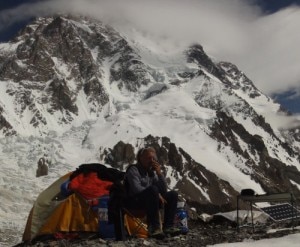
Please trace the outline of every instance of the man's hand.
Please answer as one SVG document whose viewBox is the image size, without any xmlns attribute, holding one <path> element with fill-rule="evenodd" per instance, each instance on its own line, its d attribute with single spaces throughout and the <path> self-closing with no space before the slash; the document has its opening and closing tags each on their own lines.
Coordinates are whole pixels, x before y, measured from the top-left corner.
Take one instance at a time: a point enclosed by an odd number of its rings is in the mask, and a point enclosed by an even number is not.
<svg viewBox="0 0 300 247">
<path fill-rule="evenodd" d="M 161 194 L 159 192 L 159 199 L 162 204 L 167 204 L 167 201 L 163 198 Z"/>
<path fill-rule="evenodd" d="M 152 163 L 152 169 L 158 174 L 156 175 L 161 175 L 162 174 L 161 169 L 161 167 L 159 163 L 155 160 L 153 160 Z"/>
</svg>

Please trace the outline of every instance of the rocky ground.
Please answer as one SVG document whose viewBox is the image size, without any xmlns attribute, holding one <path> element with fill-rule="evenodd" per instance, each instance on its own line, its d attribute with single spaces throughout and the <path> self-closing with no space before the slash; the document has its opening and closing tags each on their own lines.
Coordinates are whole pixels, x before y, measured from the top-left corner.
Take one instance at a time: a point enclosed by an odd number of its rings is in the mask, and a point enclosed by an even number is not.
<svg viewBox="0 0 300 247">
<path fill-rule="evenodd" d="M 87 246 L 92 247 L 94 246 L 121 247 L 148 246 L 153 247 L 173 246 L 180 247 L 187 246 L 196 247 L 207 246 L 222 243 L 227 243 L 240 242 L 246 239 L 250 239 L 257 240 L 267 238 L 274 238 L 286 235 L 300 232 L 299 222 L 294 225 L 294 229 L 290 223 L 276 225 L 272 223 L 261 225 L 255 225 L 254 230 L 250 224 L 248 227 L 242 227 L 239 232 L 234 224 L 225 220 L 220 220 L 208 223 L 204 223 L 198 220 L 194 220 L 189 222 L 189 226 L 190 230 L 188 234 L 172 237 L 167 237 L 162 240 L 150 239 L 129 239 L 125 241 L 106 241 L 94 236 L 88 239 L 80 240 L 61 240 L 57 241 L 51 240 L 29 244 L 22 243 L 15 246 L 22 247 L 32 246 L 41 247 L 57 247 L 76 246 L 80 247 Z"/>
</svg>

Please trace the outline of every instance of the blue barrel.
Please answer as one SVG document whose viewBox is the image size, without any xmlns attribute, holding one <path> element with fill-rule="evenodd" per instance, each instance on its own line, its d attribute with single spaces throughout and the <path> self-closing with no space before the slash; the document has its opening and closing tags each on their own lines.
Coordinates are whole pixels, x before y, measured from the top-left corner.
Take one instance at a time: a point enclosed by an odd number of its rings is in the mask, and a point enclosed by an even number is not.
<svg viewBox="0 0 300 247">
<path fill-rule="evenodd" d="M 98 215 L 99 233 L 100 238 L 105 239 L 115 239 L 115 235 L 114 224 L 110 224 L 108 221 L 108 206 L 109 196 L 107 195 L 100 197 L 99 202 L 97 208 Z"/>
<path fill-rule="evenodd" d="M 63 183 L 62 183 L 60 187 L 61 193 L 64 197 L 67 197 L 73 193 L 68 187 L 70 182 L 70 180 L 67 180 Z"/>
<path fill-rule="evenodd" d="M 182 234 L 185 234 L 189 231 L 188 226 L 188 214 L 186 210 L 184 208 L 180 207 L 181 208 L 177 208 L 175 216 L 175 226 L 180 229 Z"/>
</svg>

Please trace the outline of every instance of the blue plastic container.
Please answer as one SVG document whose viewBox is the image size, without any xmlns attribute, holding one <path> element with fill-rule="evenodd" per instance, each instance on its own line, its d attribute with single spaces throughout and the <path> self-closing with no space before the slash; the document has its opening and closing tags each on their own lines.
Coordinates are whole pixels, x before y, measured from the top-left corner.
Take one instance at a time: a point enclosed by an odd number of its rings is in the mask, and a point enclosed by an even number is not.
<svg viewBox="0 0 300 247">
<path fill-rule="evenodd" d="M 63 196 L 67 197 L 73 193 L 68 187 L 70 182 L 71 181 L 67 180 L 65 182 L 61 184 L 60 189 Z"/>
<path fill-rule="evenodd" d="M 115 239 L 115 235 L 114 224 L 110 224 L 108 221 L 108 206 L 109 196 L 107 195 L 100 197 L 99 202 L 97 208 L 98 215 L 99 233 L 100 238 L 105 239 Z"/>
<path fill-rule="evenodd" d="M 181 233 L 185 234 L 189 231 L 188 226 L 188 214 L 185 208 L 183 207 L 178 207 L 176 211 L 175 220 L 175 226 L 181 230 Z"/>
</svg>

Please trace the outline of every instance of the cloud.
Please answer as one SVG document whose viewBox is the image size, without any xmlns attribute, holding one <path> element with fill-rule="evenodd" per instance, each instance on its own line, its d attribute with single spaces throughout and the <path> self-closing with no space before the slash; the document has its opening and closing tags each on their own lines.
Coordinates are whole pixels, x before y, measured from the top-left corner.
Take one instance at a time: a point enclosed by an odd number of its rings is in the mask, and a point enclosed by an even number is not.
<svg viewBox="0 0 300 247">
<path fill-rule="evenodd" d="M 267 121 L 267 122 L 271 124 L 272 128 L 275 129 L 280 130 L 278 129 L 285 130 L 286 130 L 298 128 L 300 127 L 300 115 L 294 115 L 288 116 L 284 113 L 270 112 L 264 112 L 263 115 Z"/>
<path fill-rule="evenodd" d="M 300 18 L 300 7 L 290 7 L 274 14 L 266 16 L 259 17 L 253 24 L 250 31 L 252 37 L 249 41 L 242 55 L 246 61 L 238 60 L 248 74 L 258 86 L 263 91 L 267 93 L 274 93 L 282 92 L 288 89 L 300 89 L 300 58 L 296 51 L 300 41 L 300 33 L 296 31 Z"/>
<path fill-rule="evenodd" d="M 291 88 L 300 88 L 300 59 L 298 53 L 298 48 L 300 41 L 300 33 L 297 26 L 300 21 L 300 8 L 295 6 L 284 9 L 271 15 L 266 15 L 255 5 L 253 0 L 169 0 L 49 0 L 32 4 L 22 5 L 17 8 L 0 12 L 0 28 L 15 21 L 38 15 L 47 15 L 59 12 L 68 12 L 85 15 L 100 19 L 120 29 L 134 29 L 155 42 L 165 49 L 179 49 L 196 42 L 201 44 L 209 55 L 216 59 L 229 61 L 237 65 L 254 83 L 260 90 L 267 94 L 282 92 Z"/>
</svg>

